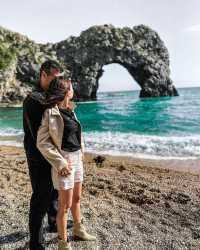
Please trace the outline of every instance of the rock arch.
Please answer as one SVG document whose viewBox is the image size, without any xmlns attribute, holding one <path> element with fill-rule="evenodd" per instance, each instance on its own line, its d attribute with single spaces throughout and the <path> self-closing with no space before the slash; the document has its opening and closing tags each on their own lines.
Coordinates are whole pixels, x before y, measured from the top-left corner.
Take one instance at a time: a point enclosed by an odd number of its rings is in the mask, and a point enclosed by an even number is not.
<svg viewBox="0 0 200 250">
<path fill-rule="evenodd" d="M 112 25 L 104 25 L 100 26 L 94 26 L 85 31 L 83 31 L 79 37 L 71 37 L 67 40 L 61 42 L 56 45 L 57 57 L 72 68 L 72 76 L 74 83 L 76 98 L 78 100 L 96 99 L 96 96 L 99 84 L 99 79 L 103 74 L 103 66 L 114 63 L 118 63 L 126 69 L 141 88 L 140 97 L 174 96 L 179 95 L 170 78 L 169 59 L 169 53 L 163 42 L 155 31 L 146 26 L 142 25 L 136 26 L 132 28 L 125 27 L 123 28 L 116 28 Z"/>
</svg>

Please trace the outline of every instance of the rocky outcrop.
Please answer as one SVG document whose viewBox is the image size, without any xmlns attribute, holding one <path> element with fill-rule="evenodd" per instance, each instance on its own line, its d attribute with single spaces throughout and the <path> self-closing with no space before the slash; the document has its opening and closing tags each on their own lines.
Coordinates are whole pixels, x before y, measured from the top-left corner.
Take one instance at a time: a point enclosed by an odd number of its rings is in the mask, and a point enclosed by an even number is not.
<svg viewBox="0 0 200 250">
<path fill-rule="evenodd" d="M 117 28 L 112 25 L 102 25 L 100 26 L 94 26 L 84 31 L 77 37 L 72 36 L 58 43 L 38 44 L 30 40 L 25 36 L 0 28 L 0 47 L 6 48 L 6 52 L 3 51 L 3 55 L 11 51 L 13 56 L 0 58 L 0 95 L 1 101 L 11 101 L 22 100 L 37 78 L 40 64 L 48 58 L 54 59 L 60 61 L 64 67 L 70 69 L 75 95 L 74 100 L 87 100 L 96 99 L 99 83 L 99 79 L 103 74 L 103 66 L 112 63 L 117 63 L 124 66 L 141 87 L 140 97 L 175 96 L 178 94 L 170 78 L 169 59 L 169 54 L 167 49 L 157 33 L 148 27 L 143 25 L 136 26 L 132 28 L 127 27 L 121 28 Z M 5 62 L 5 58 L 11 58 Z"/>
<path fill-rule="evenodd" d="M 6 69 L 1 71 L 0 74 L 0 102 L 3 103 L 14 103 L 23 101 L 27 93 L 27 92 L 31 90 L 31 86 L 30 86 L 27 84 L 16 79 L 16 61 L 15 61 Z"/>
</svg>

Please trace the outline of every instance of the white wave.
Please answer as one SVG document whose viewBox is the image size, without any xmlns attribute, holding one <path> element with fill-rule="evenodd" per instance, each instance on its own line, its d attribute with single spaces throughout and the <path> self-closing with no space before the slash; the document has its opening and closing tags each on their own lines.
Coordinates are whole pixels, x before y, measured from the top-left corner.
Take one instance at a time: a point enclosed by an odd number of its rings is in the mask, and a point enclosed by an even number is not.
<svg viewBox="0 0 200 250">
<path fill-rule="evenodd" d="M 23 133 L 22 129 L 7 128 L 1 128 L 0 131 L 0 136 L 18 136 L 23 135 Z"/>
<path fill-rule="evenodd" d="M 194 160 L 198 158 L 199 157 L 177 157 L 173 156 L 167 157 L 155 155 L 142 154 L 136 153 L 130 153 L 117 151 L 107 150 L 108 151 L 96 150 L 86 149 L 85 152 L 97 154 L 109 155 L 114 156 L 128 156 L 136 159 L 140 158 L 141 159 L 149 159 L 154 160 L 152 159 L 159 160 Z"/>
<path fill-rule="evenodd" d="M 89 132 L 84 134 L 85 139 L 86 147 L 88 151 L 99 152 L 103 152 L 111 154 L 129 155 L 133 157 L 151 158 L 174 159 L 194 159 L 200 157 L 200 135 L 194 136 L 186 136 L 182 137 L 172 136 L 167 137 L 165 136 L 160 136 L 140 135 L 131 133 L 107 132 Z"/>
<path fill-rule="evenodd" d="M 23 133 L 22 129 L 7 128 L 5 129 L 1 129 L 0 132 L 0 145 L 5 146 L 11 146 L 22 147 L 23 145 L 23 137 L 24 133 Z"/>
<path fill-rule="evenodd" d="M 184 136 L 160 136 L 142 135 L 130 133 L 113 132 L 84 132 L 84 136 L 86 148 L 86 152 L 92 152 L 115 155 L 126 155 L 131 156 L 137 158 L 160 159 L 195 159 L 200 157 L 200 135 Z M 0 145 L 22 146 L 23 130 L 18 129 L 7 128 L 9 129 L 0 129 Z"/>
<path fill-rule="evenodd" d="M 0 140 L 0 145 L 3 146 L 12 146 L 19 147 L 23 147 L 23 143 L 11 140 L 5 141 Z"/>
</svg>

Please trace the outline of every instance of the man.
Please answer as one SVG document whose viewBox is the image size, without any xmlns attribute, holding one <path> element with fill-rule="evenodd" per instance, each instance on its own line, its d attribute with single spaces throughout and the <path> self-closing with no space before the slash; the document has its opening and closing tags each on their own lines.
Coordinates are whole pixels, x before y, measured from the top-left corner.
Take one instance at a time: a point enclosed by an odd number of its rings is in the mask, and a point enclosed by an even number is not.
<svg viewBox="0 0 200 250">
<path fill-rule="evenodd" d="M 29 171 L 33 193 L 32 194 L 30 202 L 29 222 L 30 240 L 30 250 L 41 250 L 45 249 L 42 245 L 43 234 L 42 231 L 42 224 L 45 214 L 48 213 L 48 219 L 49 227 L 50 231 L 56 231 L 56 225 L 57 203 L 58 195 L 57 191 L 53 189 L 53 186 L 51 178 L 51 166 L 42 155 L 36 146 L 37 132 L 42 120 L 42 116 L 46 108 L 47 108 L 43 102 L 38 99 L 33 98 L 31 94 L 24 99 L 23 105 L 23 121 L 24 135 L 24 145 Z M 56 77 L 63 74 L 61 73 L 62 69 L 61 66 L 56 61 L 48 60 L 41 65 L 40 72 L 40 78 L 38 84 L 37 82 L 35 90 L 42 96 L 48 89 L 50 82 Z"/>
</svg>

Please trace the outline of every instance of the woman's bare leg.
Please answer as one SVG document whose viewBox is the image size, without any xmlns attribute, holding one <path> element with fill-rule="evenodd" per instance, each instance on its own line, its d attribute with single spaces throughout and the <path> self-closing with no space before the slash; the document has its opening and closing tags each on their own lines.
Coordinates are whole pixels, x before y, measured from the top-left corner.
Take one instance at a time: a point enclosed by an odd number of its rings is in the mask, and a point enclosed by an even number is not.
<svg viewBox="0 0 200 250">
<path fill-rule="evenodd" d="M 81 213 L 80 204 L 82 189 L 82 182 L 78 182 L 74 184 L 73 195 L 72 202 L 71 211 L 73 218 L 74 222 L 73 231 L 73 235 L 78 238 L 84 240 L 96 240 L 96 237 L 88 233 L 83 224 L 81 220 Z"/>
<path fill-rule="evenodd" d="M 66 190 L 59 190 L 58 207 L 58 211 L 56 219 L 58 234 L 59 238 L 63 240 L 67 240 L 67 216 L 68 210 L 71 206 L 72 205 L 73 189 L 70 189 Z"/>
<path fill-rule="evenodd" d="M 82 182 L 75 182 L 74 184 L 73 193 L 72 202 L 71 211 L 73 218 L 74 222 L 77 223 L 81 222 L 81 218 L 80 203 L 82 191 Z"/>
</svg>

